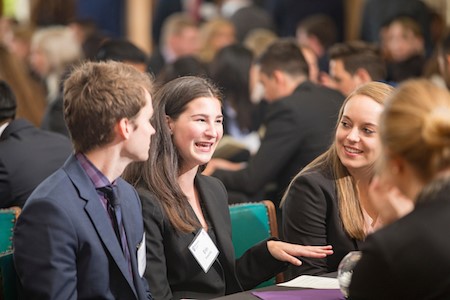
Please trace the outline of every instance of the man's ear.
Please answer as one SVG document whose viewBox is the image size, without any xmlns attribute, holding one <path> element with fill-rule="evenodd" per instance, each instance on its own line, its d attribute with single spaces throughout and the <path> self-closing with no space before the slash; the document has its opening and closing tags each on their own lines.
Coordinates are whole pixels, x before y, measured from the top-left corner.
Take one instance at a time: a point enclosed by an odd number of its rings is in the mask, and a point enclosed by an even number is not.
<svg viewBox="0 0 450 300">
<path fill-rule="evenodd" d="M 362 68 L 358 68 L 353 76 L 354 76 L 357 81 L 358 81 L 358 85 L 370 82 L 372 79 L 370 75 L 366 69 Z"/>
<path fill-rule="evenodd" d="M 283 83 L 284 83 L 285 79 L 285 76 L 283 72 L 279 70 L 275 70 L 275 72 L 274 70 L 272 76 L 274 79 L 278 84 Z"/>
<path fill-rule="evenodd" d="M 272 77 L 278 82 L 279 82 L 284 80 L 284 76 L 283 72 L 282 72 L 279 70 L 275 70 L 274 72 L 273 70 Z"/>
<path fill-rule="evenodd" d="M 128 118 L 123 118 L 117 123 L 116 124 L 115 129 L 118 135 L 122 137 L 124 139 L 128 139 L 130 135 L 132 132 L 132 127 L 133 125 Z"/>
</svg>

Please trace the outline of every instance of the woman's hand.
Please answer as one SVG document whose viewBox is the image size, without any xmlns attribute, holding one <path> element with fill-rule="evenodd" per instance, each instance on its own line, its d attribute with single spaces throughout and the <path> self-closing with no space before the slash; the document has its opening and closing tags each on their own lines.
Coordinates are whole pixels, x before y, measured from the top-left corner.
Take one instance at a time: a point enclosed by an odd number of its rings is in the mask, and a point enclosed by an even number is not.
<svg viewBox="0 0 450 300">
<path fill-rule="evenodd" d="M 332 245 L 324 246 L 305 246 L 278 241 L 271 240 L 267 242 L 267 246 L 270 253 L 276 259 L 281 261 L 285 261 L 297 266 L 299 266 L 303 263 L 296 257 L 302 257 L 323 258 L 329 255 L 333 254 Z"/>
</svg>

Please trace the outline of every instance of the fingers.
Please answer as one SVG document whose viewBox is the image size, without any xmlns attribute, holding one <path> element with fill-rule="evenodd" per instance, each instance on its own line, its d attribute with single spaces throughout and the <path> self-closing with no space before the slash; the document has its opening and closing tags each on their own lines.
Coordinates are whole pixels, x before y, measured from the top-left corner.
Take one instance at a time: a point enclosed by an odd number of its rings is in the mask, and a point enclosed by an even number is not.
<svg viewBox="0 0 450 300">
<path fill-rule="evenodd" d="M 282 259 L 279 259 L 279 260 L 288 262 L 289 263 L 298 266 L 300 266 L 302 263 L 299 259 L 293 256 L 288 254 L 285 252 L 283 252 L 282 255 Z"/>
<path fill-rule="evenodd" d="M 316 258 L 322 258 L 327 256 L 333 254 L 332 246 L 331 245 L 325 246 L 307 246 L 295 245 L 296 247 L 297 253 L 294 255 L 299 256 L 300 256 Z"/>
<path fill-rule="evenodd" d="M 269 241 L 267 244 L 269 251 L 273 257 L 281 261 L 285 261 L 298 266 L 301 265 L 301 261 L 297 257 L 303 256 L 304 257 L 319 258 L 323 258 L 329 255 L 333 254 L 332 245 L 322 246 L 305 246 L 282 242 L 280 241 Z"/>
</svg>

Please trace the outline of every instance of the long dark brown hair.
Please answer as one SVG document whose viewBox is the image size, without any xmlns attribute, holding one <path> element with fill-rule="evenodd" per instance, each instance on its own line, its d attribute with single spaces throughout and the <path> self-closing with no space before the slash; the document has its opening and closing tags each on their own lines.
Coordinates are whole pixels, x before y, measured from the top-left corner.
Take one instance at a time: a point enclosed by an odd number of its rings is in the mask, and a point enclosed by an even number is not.
<svg viewBox="0 0 450 300">
<path fill-rule="evenodd" d="M 189 205 L 186 197 L 179 185 L 177 180 L 181 163 L 181 159 L 173 142 L 169 127 L 167 123 L 167 117 L 175 120 L 186 110 L 188 103 L 200 97 L 212 97 L 221 100 L 220 92 L 211 82 L 203 78 L 192 76 L 188 76 L 175 79 L 167 83 L 158 90 L 154 97 L 154 112 L 153 125 L 156 129 L 156 133 L 152 138 L 149 154 L 149 159 L 144 162 L 138 162 L 130 164 L 125 171 L 123 175 L 124 179 L 136 187 L 142 187 L 151 191 L 160 202 L 172 225 L 176 230 L 187 232 L 191 232 L 199 227 L 199 222 L 189 214 Z"/>
</svg>

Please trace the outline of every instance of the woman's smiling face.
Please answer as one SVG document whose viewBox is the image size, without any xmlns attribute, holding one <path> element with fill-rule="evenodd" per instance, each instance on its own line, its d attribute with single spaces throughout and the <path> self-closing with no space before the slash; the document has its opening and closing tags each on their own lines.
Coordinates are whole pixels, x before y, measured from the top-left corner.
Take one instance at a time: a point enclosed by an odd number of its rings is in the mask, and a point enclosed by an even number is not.
<svg viewBox="0 0 450 300">
<path fill-rule="evenodd" d="M 168 122 L 173 138 L 174 144 L 181 156 L 182 160 L 182 168 L 186 170 L 205 164 L 210 160 L 218 143 L 223 135 L 223 118 L 220 101 L 212 97 L 201 97 L 193 100 L 188 103 L 184 112 L 180 114 L 178 118 L 174 120 L 169 117 Z"/>
<path fill-rule="evenodd" d="M 378 134 L 379 117 L 384 107 L 369 97 L 362 95 L 355 95 L 346 102 L 340 122 L 336 132 L 336 136 L 337 154 L 342 163 L 350 172 L 363 170 L 366 168 L 371 168 L 376 160 L 378 159 L 381 153 L 381 146 Z"/>
</svg>

